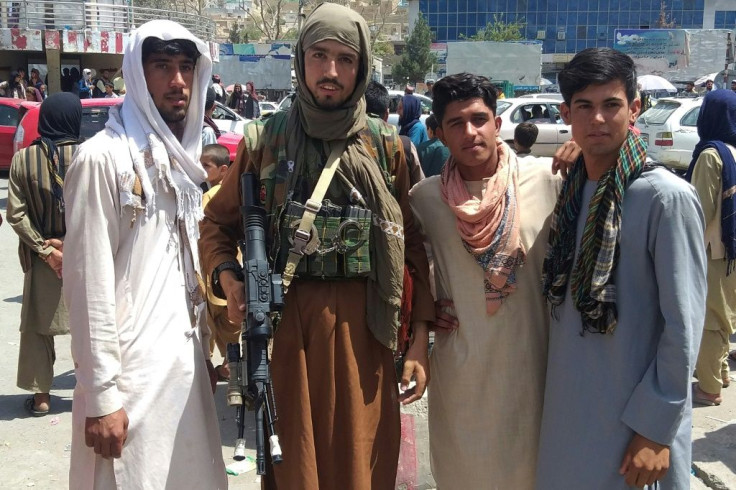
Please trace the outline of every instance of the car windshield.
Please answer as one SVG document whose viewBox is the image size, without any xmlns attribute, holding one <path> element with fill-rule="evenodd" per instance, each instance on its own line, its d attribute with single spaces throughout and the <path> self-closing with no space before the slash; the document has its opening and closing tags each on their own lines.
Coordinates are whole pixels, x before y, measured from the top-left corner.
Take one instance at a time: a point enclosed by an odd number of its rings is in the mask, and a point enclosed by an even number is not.
<svg viewBox="0 0 736 490">
<path fill-rule="evenodd" d="M 90 106 L 82 108 L 81 132 L 80 130 L 81 139 L 85 140 L 93 136 L 104 128 L 108 118 L 110 106 L 88 107 Z"/>
<path fill-rule="evenodd" d="M 640 121 L 646 124 L 664 124 L 673 112 L 680 107 L 680 103 L 673 101 L 660 101 L 653 107 L 648 110 L 638 118 Z"/>
<path fill-rule="evenodd" d="M 499 116 L 505 112 L 512 104 L 509 102 L 503 100 L 499 100 L 498 102 L 497 100 L 496 116 Z"/>
</svg>

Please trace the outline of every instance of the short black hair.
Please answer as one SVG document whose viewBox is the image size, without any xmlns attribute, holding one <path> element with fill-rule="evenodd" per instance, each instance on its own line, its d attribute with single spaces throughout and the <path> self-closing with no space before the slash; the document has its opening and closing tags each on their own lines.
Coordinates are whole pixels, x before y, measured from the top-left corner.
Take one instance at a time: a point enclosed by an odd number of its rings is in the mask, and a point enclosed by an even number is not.
<svg viewBox="0 0 736 490">
<path fill-rule="evenodd" d="M 600 85 L 615 81 L 621 81 L 624 86 L 628 102 L 632 103 L 636 97 L 637 87 L 637 79 L 635 66 L 633 60 L 627 55 L 619 51 L 609 48 L 588 48 L 577 53 L 571 61 L 567 63 L 558 76 L 558 81 L 565 103 L 569 105 L 574 94 L 585 89 L 591 85 Z"/>
<path fill-rule="evenodd" d="M 143 41 L 142 48 L 142 62 L 145 63 L 150 56 L 154 54 L 163 54 L 170 56 L 183 55 L 191 59 L 195 64 L 199 57 L 200 53 L 196 45 L 193 41 L 184 39 L 176 39 L 165 41 L 156 37 L 148 37 Z"/>
<path fill-rule="evenodd" d="M 104 86 L 107 87 L 109 87 L 114 88 L 114 84 L 112 82 L 106 81 L 108 82 L 104 82 Z"/>
<path fill-rule="evenodd" d="M 219 144 L 208 144 L 203 147 L 202 152 L 200 159 L 205 158 L 210 158 L 214 164 L 219 167 L 225 165 L 230 167 L 230 153 L 227 147 L 223 145 Z"/>
<path fill-rule="evenodd" d="M 427 127 L 428 128 L 434 132 L 436 132 L 438 127 L 439 127 L 439 124 L 435 115 L 434 114 L 430 114 L 425 121 L 425 123 Z"/>
<path fill-rule="evenodd" d="M 527 122 L 522 122 L 517 125 L 514 131 L 514 140 L 521 146 L 525 148 L 531 148 L 537 140 L 539 130 L 535 124 Z"/>
<path fill-rule="evenodd" d="M 456 101 L 463 101 L 475 98 L 481 98 L 489 109 L 490 108 L 495 116 L 497 107 L 496 102 L 498 93 L 496 88 L 487 77 L 464 72 L 444 77 L 435 83 L 432 90 L 433 98 L 432 107 L 432 111 L 436 116 L 439 126 L 441 126 L 446 109 L 449 104 Z"/>
<path fill-rule="evenodd" d="M 366 108 L 367 113 L 376 115 L 382 118 L 387 110 L 388 110 L 390 102 L 389 92 L 383 85 L 375 81 L 368 82 L 365 92 Z"/>
<path fill-rule="evenodd" d="M 216 99 L 216 95 L 213 87 L 211 85 L 207 90 L 206 94 L 205 103 L 205 111 L 207 111 L 212 108 L 215 104 Z"/>
</svg>

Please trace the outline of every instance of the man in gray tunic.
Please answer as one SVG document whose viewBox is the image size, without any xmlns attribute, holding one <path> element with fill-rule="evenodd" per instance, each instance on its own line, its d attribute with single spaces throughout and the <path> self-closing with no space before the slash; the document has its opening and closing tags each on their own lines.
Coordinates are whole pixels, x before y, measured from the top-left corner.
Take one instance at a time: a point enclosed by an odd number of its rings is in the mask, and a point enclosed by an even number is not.
<svg viewBox="0 0 736 490">
<path fill-rule="evenodd" d="M 580 488 L 619 489 L 655 484 L 666 490 L 689 488 L 691 449 L 691 403 L 690 380 L 698 350 L 703 324 L 706 286 L 703 215 L 694 188 L 664 169 L 645 167 L 646 146 L 630 128 L 639 112 L 634 64 L 628 56 L 609 48 L 591 48 L 579 52 L 558 76 L 563 97 L 562 114 L 582 152 L 564 184 L 554 212 L 543 273 L 545 296 L 552 307 L 545 397 L 537 471 L 537 488 L 548 490 Z"/>
</svg>

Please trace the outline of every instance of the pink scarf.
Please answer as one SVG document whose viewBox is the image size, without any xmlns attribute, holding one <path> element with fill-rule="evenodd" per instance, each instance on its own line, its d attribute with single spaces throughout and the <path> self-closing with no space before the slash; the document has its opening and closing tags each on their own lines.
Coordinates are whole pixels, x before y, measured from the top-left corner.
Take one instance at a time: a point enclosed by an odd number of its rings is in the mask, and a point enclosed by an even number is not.
<svg viewBox="0 0 736 490">
<path fill-rule="evenodd" d="M 518 164 L 515 156 L 501 139 L 497 139 L 498 165 L 495 174 L 488 179 L 482 201 L 470 194 L 457 168 L 457 164 L 451 156 L 441 173 L 441 189 L 442 197 L 456 216 L 457 229 L 465 247 L 485 271 L 484 282 L 487 314 L 492 315 L 500 308 L 502 300 L 516 289 L 516 269 L 524 263 L 525 252 L 520 235 L 520 214 L 517 201 L 518 185 Z"/>
</svg>

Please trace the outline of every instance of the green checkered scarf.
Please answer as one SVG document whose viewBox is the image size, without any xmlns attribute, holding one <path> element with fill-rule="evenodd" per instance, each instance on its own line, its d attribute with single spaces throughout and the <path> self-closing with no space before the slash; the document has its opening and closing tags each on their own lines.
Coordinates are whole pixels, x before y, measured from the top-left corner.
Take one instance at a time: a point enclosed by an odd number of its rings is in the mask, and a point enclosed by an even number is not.
<svg viewBox="0 0 736 490">
<path fill-rule="evenodd" d="M 581 313 L 584 331 L 599 333 L 613 333 L 617 324 L 616 289 L 613 276 L 618 260 L 622 205 L 625 189 L 642 173 L 646 155 L 646 147 L 640 137 L 629 131 L 626 141 L 621 147 L 616 165 L 601 177 L 590 203 L 578 255 L 575 259 L 577 221 L 581 209 L 582 191 L 588 175 L 581 155 L 564 184 L 557 202 L 552 219 L 546 257 L 543 266 L 543 293 L 554 309 L 563 302 L 569 278 L 576 309 Z"/>
</svg>

